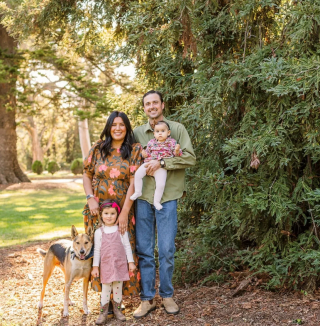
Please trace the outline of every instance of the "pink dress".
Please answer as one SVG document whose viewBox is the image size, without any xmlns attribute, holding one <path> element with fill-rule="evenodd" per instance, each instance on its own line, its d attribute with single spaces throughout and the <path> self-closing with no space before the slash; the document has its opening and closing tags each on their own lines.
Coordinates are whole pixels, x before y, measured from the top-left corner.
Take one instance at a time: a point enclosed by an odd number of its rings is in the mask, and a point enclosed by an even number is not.
<svg viewBox="0 0 320 326">
<path fill-rule="evenodd" d="M 168 138 L 163 142 L 159 142 L 154 138 L 149 141 L 145 150 L 147 156 L 144 160 L 145 163 L 150 161 L 153 160 L 159 160 L 162 158 L 170 158 L 175 156 L 175 147 L 177 144 L 176 140 L 168 136 Z M 180 148 L 179 152 L 179 156 L 182 156 L 182 151 Z"/>
<path fill-rule="evenodd" d="M 101 254 L 100 271 L 101 283 L 105 284 L 110 283 L 116 281 L 128 281 L 129 279 L 127 258 L 123 244 L 122 244 L 119 231 L 111 233 L 105 233 L 102 228 Z"/>
</svg>

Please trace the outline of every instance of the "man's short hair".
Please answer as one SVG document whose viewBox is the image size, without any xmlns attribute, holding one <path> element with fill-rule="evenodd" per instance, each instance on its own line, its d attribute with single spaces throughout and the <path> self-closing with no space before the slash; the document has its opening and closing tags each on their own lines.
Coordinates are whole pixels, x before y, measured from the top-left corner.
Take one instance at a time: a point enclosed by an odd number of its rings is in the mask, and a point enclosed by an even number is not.
<svg viewBox="0 0 320 326">
<path fill-rule="evenodd" d="M 151 94 L 155 94 L 159 95 L 161 102 L 162 104 L 163 102 L 163 97 L 162 95 L 159 91 L 151 90 L 149 91 L 143 95 L 142 102 L 142 106 L 144 106 L 144 98 L 149 95 Z"/>
</svg>

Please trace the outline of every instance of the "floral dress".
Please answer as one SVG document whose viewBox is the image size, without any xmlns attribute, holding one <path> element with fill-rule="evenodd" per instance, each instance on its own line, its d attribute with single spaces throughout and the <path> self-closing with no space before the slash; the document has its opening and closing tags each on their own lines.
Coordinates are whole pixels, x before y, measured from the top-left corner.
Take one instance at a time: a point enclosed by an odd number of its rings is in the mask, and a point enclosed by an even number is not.
<svg viewBox="0 0 320 326">
<path fill-rule="evenodd" d="M 123 159 L 119 149 L 110 149 L 110 155 L 103 161 L 99 149 L 102 140 L 99 140 L 90 150 L 88 155 L 84 161 L 84 172 L 92 181 L 93 193 L 100 205 L 104 200 L 111 199 L 115 200 L 119 203 L 121 208 L 123 207 L 130 182 L 130 178 L 134 176 L 136 170 L 143 162 L 143 158 L 141 153 L 142 149 L 141 144 L 133 144 L 133 148 L 129 159 Z M 129 273 L 130 280 L 123 283 L 123 295 L 137 295 L 140 291 L 140 273 L 137 269 L 134 273 Z M 136 266 L 139 266 L 135 252 L 135 223 L 134 210 L 132 206 L 128 216 L 128 234 Z M 96 230 L 98 223 L 98 216 L 91 216 L 88 204 L 86 204 L 83 211 L 85 230 L 90 224 Z M 101 293 L 100 277 L 91 279 L 92 289 Z"/>
</svg>

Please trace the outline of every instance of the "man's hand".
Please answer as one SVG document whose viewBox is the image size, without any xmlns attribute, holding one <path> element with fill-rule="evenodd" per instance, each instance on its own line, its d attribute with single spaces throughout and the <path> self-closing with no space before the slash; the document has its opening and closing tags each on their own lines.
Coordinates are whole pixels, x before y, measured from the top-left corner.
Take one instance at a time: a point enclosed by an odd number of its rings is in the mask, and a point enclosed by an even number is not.
<svg viewBox="0 0 320 326">
<path fill-rule="evenodd" d="M 92 269 L 91 274 L 93 277 L 98 277 L 99 275 L 99 268 L 96 266 L 95 265 Z"/>
<path fill-rule="evenodd" d="M 147 167 L 146 173 L 147 175 L 152 176 L 154 175 L 154 172 L 160 168 L 160 162 L 157 160 L 151 160 L 151 161 L 145 164 L 146 169 Z"/>
<path fill-rule="evenodd" d="M 178 143 L 175 147 L 175 156 L 179 156 L 180 152 L 180 146 Z"/>
</svg>

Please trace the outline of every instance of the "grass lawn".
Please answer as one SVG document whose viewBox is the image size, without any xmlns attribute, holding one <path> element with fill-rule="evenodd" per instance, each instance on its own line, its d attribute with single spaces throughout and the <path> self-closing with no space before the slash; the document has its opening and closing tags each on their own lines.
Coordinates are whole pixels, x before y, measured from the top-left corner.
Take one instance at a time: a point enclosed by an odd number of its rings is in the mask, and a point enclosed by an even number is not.
<svg viewBox="0 0 320 326">
<path fill-rule="evenodd" d="M 43 171 L 43 173 L 39 175 L 35 173 L 28 171 L 30 172 L 26 172 L 26 174 L 30 180 L 46 179 L 50 179 L 69 178 L 74 178 L 79 177 L 77 178 L 82 178 L 82 174 L 75 175 L 70 171 L 60 170 L 62 171 L 58 171 L 52 175 L 51 173 L 48 173 L 48 171 Z"/>
<path fill-rule="evenodd" d="M 83 224 L 82 212 L 85 201 L 83 190 L 79 186 L 79 191 L 64 189 L 42 190 L 30 190 L 0 191 L 0 247 L 5 247 L 35 240 L 43 240 L 61 237 L 70 236 L 71 225 L 75 225 L 80 233 L 84 231 Z"/>
</svg>

